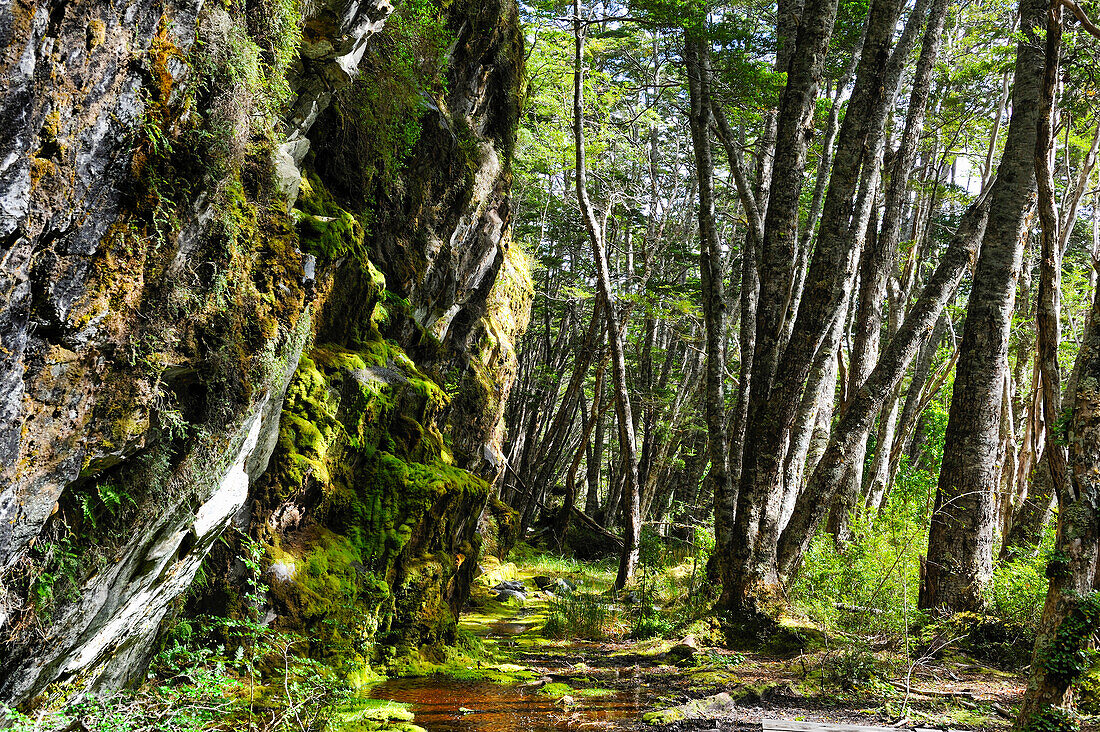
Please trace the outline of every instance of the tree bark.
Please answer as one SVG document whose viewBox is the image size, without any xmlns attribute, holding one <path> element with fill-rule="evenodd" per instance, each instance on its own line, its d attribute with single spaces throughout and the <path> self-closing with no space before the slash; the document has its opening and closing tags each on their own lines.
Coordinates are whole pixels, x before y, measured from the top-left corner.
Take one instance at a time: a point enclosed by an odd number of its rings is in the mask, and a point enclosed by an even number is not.
<svg viewBox="0 0 1100 732">
<path fill-rule="evenodd" d="M 756 343 L 730 568 L 725 574 L 720 606 L 729 611 L 727 632 L 730 636 L 767 630 L 774 625 L 774 599 L 782 605 L 775 560 L 782 495 L 781 476 L 783 450 L 813 358 L 846 297 L 854 271 L 853 242 L 861 240 L 860 222 L 853 219 L 860 170 L 871 129 L 885 120 L 886 92 L 883 86 L 889 49 L 901 4 L 892 0 L 877 0 L 871 7 L 867 37 L 859 64 L 856 84 L 839 134 L 830 183 L 823 210 L 822 225 L 790 343 L 781 354 L 779 349 L 786 310 L 789 280 L 785 271 L 793 257 L 797 235 L 798 201 L 805 162 L 805 135 L 792 134 L 807 126 L 836 9 L 828 0 L 815 0 L 807 4 L 780 111 L 773 189 L 767 212 L 762 250 L 761 293 L 756 326 Z"/>
<path fill-rule="evenodd" d="M 909 109 L 900 149 L 895 157 L 890 183 L 885 196 L 882 232 L 871 232 L 860 262 L 860 284 L 856 310 L 849 376 L 849 392 L 854 394 L 866 379 L 878 359 L 884 302 L 900 236 L 901 210 L 908 191 L 908 177 L 914 162 L 921 132 L 946 9 L 945 0 L 937 0 L 930 17 L 915 75 Z M 867 217 L 878 177 L 878 164 L 885 138 L 884 126 L 885 112 L 892 107 L 900 84 L 901 72 L 923 25 L 927 2 L 918 2 L 910 16 L 904 31 L 888 61 L 883 81 L 886 93 L 883 121 L 873 120 L 868 143 L 871 150 L 863 166 L 855 217 Z M 834 505 L 829 530 L 841 546 L 848 541 L 848 520 L 863 496 L 863 473 L 867 444 L 866 439 L 855 446 L 846 470 L 844 483 Z"/>
<path fill-rule="evenodd" d="M 614 587 L 621 590 L 632 578 L 639 558 L 641 526 L 638 460 L 623 343 L 611 288 L 610 273 L 604 244 L 603 233 L 588 195 L 584 129 L 583 77 L 584 71 L 584 26 L 581 16 L 580 0 L 573 0 L 573 17 L 575 49 L 574 70 L 573 125 L 576 162 L 576 194 L 596 265 L 599 292 L 603 302 L 613 376 L 612 386 L 619 425 L 622 467 L 625 481 L 625 516 L 624 543 Z"/>
<path fill-rule="evenodd" d="M 1066 432 L 1068 448 L 1068 467 L 1063 491 L 1059 496 L 1060 506 L 1057 536 L 1057 550 L 1047 570 L 1050 581 L 1031 663 L 1031 674 L 1016 726 L 1017 730 L 1039 728 L 1043 717 L 1047 718 L 1045 726 L 1051 726 L 1061 714 L 1070 715 L 1073 711 L 1064 709 L 1067 690 L 1083 669 L 1082 656 L 1096 630 L 1097 593 L 1093 590 L 1100 530 L 1100 328 L 1100 291 L 1096 291 L 1089 322 L 1074 371 L 1077 375 L 1074 390 L 1069 394 L 1075 407 Z M 1060 29 L 1060 8 L 1056 4 L 1051 13 L 1050 36 Z"/>
<path fill-rule="evenodd" d="M 999 431 L 1010 322 L 1022 257 L 1022 235 L 1036 191 L 1034 161 L 1044 53 L 1038 39 L 1046 24 L 1047 0 L 1020 0 L 1022 40 L 1017 45 L 1012 111 L 1005 148 L 995 181 L 990 187 L 991 211 L 971 291 L 950 408 L 943 459 L 931 523 L 927 561 L 918 601 L 919 607 L 949 612 L 980 609 L 983 587 L 992 573 L 994 500 L 1000 476 Z"/>
<path fill-rule="evenodd" d="M 718 234 L 715 220 L 713 151 L 710 135 L 712 97 L 710 83 L 709 45 L 706 41 L 693 37 L 690 32 L 686 34 L 684 55 L 690 96 L 689 114 L 698 190 L 698 224 L 700 247 L 700 270 L 705 337 L 705 413 L 708 435 L 708 450 L 710 461 L 710 478 L 714 492 L 716 522 L 722 522 L 715 532 L 728 543 L 728 527 L 732 522 L 729 509 L 734 505 L 733 490 L 729 462 L 730 447 L 726 424 L 724 378 L 726 359 L 726 306 Z M 758 230 L 759 220 L 752 197 L 743 190 L 742 196 L 748 203 L 751 230 Z M 733 156 L 731 164 L 739 169 L 738 160 Z M 737 178 L 744 187 L 743 172 Z"/>
<path fill-rule="evenodd" d="M 779 543 L 779 571 L 785 582 L 789 582 L 797 572 L 809 544 L 825 516 L 842 479 L 845 463 L 853 446 L 866 437 L 874 423 L 874 417 L 887 395 L 900 383 L 910 363 L 933 330 L 945 307 L 952 298 L 973 257 L 989 221 L 990 199 L 983 195 L 968 209 L 955 236 L 910 314 L 890 343 L 879 362 L 852 400 L 836 428 L 830 443 L 809 482 Z"/>
<path fill-rule="evenodd" d="M 605 364 L 601 362 L 596 371 L 594 390 L 595 397 L 592 402 L 591 411 L 585 423 L 580 442 L 566 475 L 565 484 L 565 494 L 562 505 L 556 517 L 554 531 L 558 547 L 563 549 L 571 518 L 575 508 L 577 489 L 576 484 L 579 467 L 585 453 L 585 447 L 600 416 L 600 400 L 598 396 L 602 389 Z"/>
</svg>

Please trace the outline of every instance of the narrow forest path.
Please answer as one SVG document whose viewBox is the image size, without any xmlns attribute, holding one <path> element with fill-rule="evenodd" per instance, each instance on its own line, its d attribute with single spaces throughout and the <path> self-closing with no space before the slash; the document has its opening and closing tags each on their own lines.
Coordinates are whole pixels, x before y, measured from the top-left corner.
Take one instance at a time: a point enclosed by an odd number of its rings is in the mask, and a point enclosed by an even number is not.
<svg viewBox="0 0 1100 732">
<path fill-rule="evenodd" d="M 1005 730 L 1010 724 L 996 712 L 1016 706 L 1027 680 L 1022 674 L 994 670 L 954 656 L 914 666 L 907 699 L 903 683 L 891 678 L 860 679 L 860 659 L 839 648 L 819 648 L 780 656 L 738 653 L 713 645 L 714 638 L 697 635 L 639 640 L 615 637 L 601 641 L 546 638 L 546 626 L 555 596 L 535 589 L 537 575 L 577 582 L 579 594 L 605 592 L 604 578 L 584 567 L 563 567 L 553 573 L 545 567 L 490 563 L 460 621 L 466 645 L 476 647 L 476 659 L 432 676 L 389 679 L 370 690 L 370 697 L 408 704 L 416 725 L 430 732 L 556 732 L 562 730 L 759 730 L 762 718 L 815 722 L 944 729 Z M 525 602 L 497 600 L 490 588 L 503 580 L 520 581 L 529 591 Z"/>
</svg>

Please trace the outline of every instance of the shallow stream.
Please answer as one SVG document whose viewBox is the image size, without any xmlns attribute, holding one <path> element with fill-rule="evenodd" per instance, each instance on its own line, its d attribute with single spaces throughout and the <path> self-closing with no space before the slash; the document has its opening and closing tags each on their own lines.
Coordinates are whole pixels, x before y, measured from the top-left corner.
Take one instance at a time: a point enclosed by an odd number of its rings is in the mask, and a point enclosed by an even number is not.
<svg viewBox="0 0 1100 732">
<path fill-rule="evenodd" d="M 460 681 L 445 677 L 435 677 L 390 679 L 372 689 L 369 696 L 410 704 L 415 717 L 414 723 L 431 732 L 559 732 L 563 730 L 588 730 L 609 729 L 635 722 L 646 708 L 647 689 L 639 685 L 629 690 L 616 690 L 606 696 L 573 698 L 573 703 L 555 700 L 537 693 L 537 689 L 529 686 L 511 686 L 481 681 Z"/>
</svg>

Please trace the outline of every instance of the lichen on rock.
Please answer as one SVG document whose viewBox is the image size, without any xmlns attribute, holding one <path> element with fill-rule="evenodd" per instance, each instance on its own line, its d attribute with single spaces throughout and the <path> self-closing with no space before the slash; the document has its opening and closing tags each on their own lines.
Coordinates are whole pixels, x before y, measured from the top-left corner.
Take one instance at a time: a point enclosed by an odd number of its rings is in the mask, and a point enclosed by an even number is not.
<svg viewBox="0 0 1100 732">
<path fill-rule="evenodd" d="M 9 132 L 0 142 L 0 283 L 8 297 L 0 316 L 0 584 L 0 701 L 20 703 L 139 679 L 162 619 L 184 607 L 179 601 L 213 546 L 212 568 L 238 566 L 219 539 L 231 526 L 265 542 L 271 600 L 282 626 L 318 630 L 317 655 L 370 662 L 372 638 L 411 655 L 450 639 L 479 548 L 477 525 L 497 475 L 502 409 L 516 368 L 512 343 L 524 327 L 532 291 L 522 255 L 508 240 L 509 168 L 521 54 L 515 6 L 509 2 L 414 4 L 437 52 L 423 74 L 390 76 L 391 88 L 415 81 L 390 122 L 408 136 L 374 142 L 389 162 L 368 196 L 349 196 L 325 162 L 367 154 L 328 132 L 355 81 L 378 71 L 373 37 L 384 31 L 394 9 L 387 1 L 357 5 L 352 13 L 325 3 L 153 4 L 139 0 L 121 18 L 104 1 L 88 0 L 52 12 L 17 4 L 0 17 L 0 118 Z M 188 608 L 229 613 L 242 611 L 242 574 L 235 570 L 219 588 L 194 595 Z M 399 7 L 392 33 L 411 34 Z M 65 74 L 53 73 L 63 54 Z"/>
</svg>

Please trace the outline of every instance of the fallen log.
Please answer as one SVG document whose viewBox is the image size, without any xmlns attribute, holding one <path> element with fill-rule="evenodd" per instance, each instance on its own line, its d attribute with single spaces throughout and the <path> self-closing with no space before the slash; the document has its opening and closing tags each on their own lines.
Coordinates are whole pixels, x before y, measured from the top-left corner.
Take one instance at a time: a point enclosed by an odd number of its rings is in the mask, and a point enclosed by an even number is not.
<svg viewBox="0 0 1100 732">
<path fill-rule="evenodd" d="M 623 540 L 599 524 L 577 507 L 573 505 L 572 511 L 576 518 L 589 529 L 599 534 L 615 544 L 620 550 L 623 546 Z"/>
</svg>

